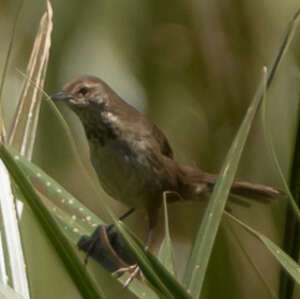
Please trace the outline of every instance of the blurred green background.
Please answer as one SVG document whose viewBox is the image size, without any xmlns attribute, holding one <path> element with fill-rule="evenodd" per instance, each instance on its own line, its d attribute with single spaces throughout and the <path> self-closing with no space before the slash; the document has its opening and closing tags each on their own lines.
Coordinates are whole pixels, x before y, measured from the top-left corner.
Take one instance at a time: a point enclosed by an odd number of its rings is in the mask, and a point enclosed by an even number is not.
<svg viewBox="0 0 300 299">
<path fill-rule="evenodd" d="M 263 65 L 269 65 L 275 56 L 290 18 L 299 6 L 299 1 L 217 0 L 188 1 L 180 0 L 151 1 L 141 0 L 63 1 L 53 0 L 54 26 L 51 55 L 48 68 L 46 91 L 50 94 L 59 90 L 66 81 L 82 74 L 89 74 L 101 77 L 125 100 L 145 113 L 166 133 L 179 161 L 195 164 L 208 171 L 217 173 L 260 79 Z M 42 106 L 33 161 L 101 217 L 105 218 L 99 197 L 89 187 L 88 181 L 71 152 L 69 143 L 60 125 L 45 101 Z M 268 123 L 282 168 L 287 176 L 293 151 L 299 90 L 300 36 L 298 32 L 268 95 Z M 245 257 L 228 227 L 224 225 L 221 229 L 210 265 L 203 298 L 262 298 L 268 298 L 265 287 Z M 45 8 L 45 1 L 27 0 L 23 8 L 19 23 L 4 96 L 4 116 L 8 128 L 17 103 L 23 78 L 16 70 L 25 71 L 40 17 Z M 260 118 L 257 117 L 244 153 L 239 170 L 239 178 L 280 187 L 280 182 L 264 140 Z M 179 274 L 183 273 L 183 266 L 201 219 L 202 203 L 179 203 L 169 206 L 171 232 L 175 243 L 176 259 Z M 269 206 L 254 204 L 248 209 L 232 206 L 233 213 L 280 245 L 282 239 L 286 202 L 279 201 Z M 271 256 L 254 239 L 233 227 L 267 281 L 276 292 L 278 285 L 278 266 Z M 18 1 L 0 0 L 0 64 L 4 62 Z M 89 164 L 87 144 L 79 120 L 61 104 L 60 109 L 70 125 L 81 156 L 96 181 L 93 170 Z M 134 227 L 139 223 L 141 237 L 148 226 L 142 212 L 127 221 Z M 119 215 L 125 208 L 112 200 L 112 205 Z M 160 226 L 157 230 L 157 237 L 161 231 Z"/>
</svg>

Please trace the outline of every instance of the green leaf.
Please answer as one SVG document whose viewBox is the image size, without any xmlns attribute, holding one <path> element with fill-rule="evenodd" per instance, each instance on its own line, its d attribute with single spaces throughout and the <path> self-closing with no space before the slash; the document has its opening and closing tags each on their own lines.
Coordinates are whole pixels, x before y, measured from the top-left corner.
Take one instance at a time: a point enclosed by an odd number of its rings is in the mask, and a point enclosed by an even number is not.
<svg viewBox="0 0 300 299">
<path fill-rule="evenodd" d="M 200 296 L 209 260 L 221 219 L 229 192 L 237 169 L 241 154 L 243 149 L 253 120 L 257 110 L 262 101 L 265 89 L 265 80 L 261 80 L 260 84 L 244 119 L 231 146 L 224 162 L 210 200 L 202 223 L 198 232 L 193 250 L 188 262 L 184 277 L 184 284 L 195 298 Z M 272 81 L 278 67 L 283 57 L 287 50 L 294 33 L 298 21 L 300 10 L 298 10 L 291 20 L 288 29 L 281 46 L 266 80 L 268 89 Z M 264 67 L 264 73 L 268 72 Z"/>
<path fill-rule="evenodd" d="M 11 193 L 1 194 L 1 207 L 3 228 L 6 238 L 3 243 L 8 253 L 5 261 L 9 276 L 15 289 L 25 297 L 29 297 L 29 290 L 26 270 L 24 258 L 23 249 L 20 238 L 20 228 L 16 214 L 16 208 L 14 200 Z M 39 111 L 40 96 L 36 92 L 36 90 L 30 90 L 25 84 L 22 96 L 19 102 L 19 107 L 17 111 L 13 128 L 19 134 L 23 135 L 23 138 L 12 138 L 11 142 L 15 141 L 19 149 L 24 154 L 31 157 Z M 39 29 L 40 31 L 37 35 L 28 67 L 28 76 L 37 81 L 38 84 L 42 85 L 44 80 L 47 63 L 49 55 L 50 37 L 52 26 L 51 18 L 52 16 L 52 9 L 48 0 L 47 5 L 47 9 L 42 18 Z M 24 1 L 20 1 L 12 32 L 11 38 L 7 55 L 1 80 L 0 94 L 2 95 L 11 52 L 16 31 L 16 26 L 23 2 Z M 1 139 L 4 143 L 5 139 L 4 128 L 0 128 Z M 36 53 L 45 46 L 41 56 Z M 45 37 L 43 41 L 39 43 L 38 41 L 43 39 L 43 35 Z M 7 190 L 11 187 L 7 185 Z M 2 173 L 4 177 L 5 170 Z M 35 58 L 35 63 L 32 62 Z"/>
<path fill-rule="evenodd" d="M 168 213 L 166 199 L 165 197 L 163 200 L 164 215 L 165 225 L 165 236 L 160 247 L 158 255 L 158 258 L 162 264 L 171 274 L 175 276 L 175 272 L 174 257 L 172 243 L 170 235 L 168 217 Z"/>
<path fill-rule="evenodd" d="M 184 284 L 194 297 L 199 297 L 202 287 L 211 253 L 222 216 L 230 190 L 246 140 L 248 135 L 255 115 L 260 103 L 263 92 L 264 84 L 263 80 L 259 86 L 252 102 L 248 109 L 245 117 L 231 146 L 224 162 L 206 210 L 204 217 L 197 235 L 194 247 L 191 255 L 189 259 L 184 277 Z"/>
<path fill-rule="evenodd" d="M 10 299 L 24 299 L 26 298 L 20 295 L 7 285 L 4 285 L 1 281 L 0 284 L 0 296 L 1 298 Z"/>
<path fill-rule="evenodd" d="M 17 157 L 15 160 L 16 164 L 23 170 L 27 177 L 39 192 L 39 193 L 43 195 L 41 198 L 44 203 L 56 218 L 67 226 L 73 231 L 72 235 L 75 231 L 79 238 L 81 234 L 89 234 L 100 224 L 104 224 L 104 221 L 97 216 L 87 208 L 62 186 L 49 176 L 41 169 L 33 163 L 21 156 L 11 147 L 7 146 L 6 148 L 12 156 Z"/>
<path fill-rule="evenodd" d="M 3 233 L 1 233 L 1 251 L 0 255 L 1 267 L 1 281 L 10 281 L 13 283 L 14 289 L 25 297 L 29 297 L 29 286 L 27 274 L 25 270 L 26 269 L 24 256 L 18 221 L 14 199 L 11 186 L 11 182 L 8 171 L 2 161 L 0 159 L 0 187 L 1 185 L 0 199 L 1 215 L 0 213 L 1 224 L 1 228 L 3 228 Z"/>
<path fill-rule="evenodd" d="M 253 235 L 259 240 L 263 243 L 270 252 L 277 260 L 281 265 L 291 276 L 300 286 L 300 266 L 273 242 L 262 234 L 251 228 L 240 220 L 229 213 L 225 212 L 227 217 L 228 217 L 236 223 L 240 225 L 245 230 Z"/>
<path fill-rule="evenodd" d="M 25 176 L 23 172 L 17 165 L 14 160 L 14 159 L 6 149 L 4 145 L 0 144 L 0 156 L 20 189 L 23 195 L 39 222 L 61 259 L 78 289 L 84 298 L 105 298 L 100 288 L 89 276 L 68 240 L 64 236 L 58 227 L 56 222 L 38 197 L 27 178 Z"/>
<path fill-rule="evenodd" d="M 279 175 L 281 180 L 284 187 L 284 190 L 287 195 L 290 205 L 292 208 L 298 220 L 299 222 L 300 220 L 300 211 L 298 206 L 291 192 L 289 187 L 282 170 L 275 151 L 272 139 L 271 133 L 268 128 L 267 123 L 266 110 L 268 109 L 266 108 L 267 104 L 266 89 L 265 87 L 264 98 L 262 108 L 262 120 L 263 130 L 267 145 L 269 150 L 271 154 L 271 157 Z M 296 171 L 300 168 L 298 167 L 298 163 L 296 162 L 295 169 Z M 298 152 L 296 148 L 295 152 L 295 156 L 297 156 Z M 298 182 L 295 183 L 298 185 Z"/>
<path fill-rule="evenodd" d="M 265 287 L 270 296 L 270 298 L 277 299 L 278 299 L 276 292 L 268 282 L 264 272 L 259 269 L 259 265 L 253 261 L 252 257 L 250 256 L 248 251 L 245 247 L 245 243 L 244 245 L 240 238 L 240 237 L 235 231 L 232 226 L 232 224 L 228 221 L 226 221 L 226 229 L 228 229 L 233 237 L 235 241 L 235 242 L 243 253 L 249 264 L 255 272 L 257 277 L 258 277 Z"/>
<path fill-rule="evenodd" d="M 143 246 L 126 227 L 122 222 L 116 220 L 115 224 L 124 239 L 125 243 L 131 251 L 132 254 L 136 260 L 143 273 L 148 280 L 152 287 L 157 290 L 158 294 L 159 294 L 168 298 L 182 298 L 191 299 L 191 297 L 184 289 L 180 284 L 168 271 L 149 251 L 145 250 Z"/>
<path fill-rule="evenodd" d="M 100 218 L 93 213 L 59 184 L 33 163 L 18 155 L 15 150 L 10 147 L 5 147 L 14 158 L 15 163 L 22 169 L 28 178 L 39 191 L 39 196 L 51 214 L 56 220 L 58 225 L 65 236 L 75 245 L 82 234 L 88 235 L 93 232 L 97 225 L 105 223 Z M 106 285 L 109 284 L 111 290 L 104 293 L 115 295 L 119 288 L 120 283 L 98 264 L 97 264 L 92 267 L 92 272 L 97 280 L 109 282 L 103 286 L 104 291 L 106 291 Z M 135 296 L 144 296 L 144 298 L 153 298 L 153 291 L 143 284 L 138 281 L 133 281 L 128 290 L 123 290 L 123 296 L 129 296 L 129 291 L 137 295 Z M 88 264 L 92 264 L 91 260 Z"/>
<path fill-rule="evenodd" d="M 6 131 L 4 126 L 4 122 L 2 110 L 2 97 L 3 93 L 9 64 L 13 46 L 16 34 L 16 29 L 18 21 L 22 8 L 24 2 L 25 1 L 21 0 L 19 1 L 19 5 L 17 8 L 16 15 L 14 21 L 8 48 L 6 57 L 1 77 L 0 86 L 0 141 L 4 142 L 6 137 Z"/>
</svg>

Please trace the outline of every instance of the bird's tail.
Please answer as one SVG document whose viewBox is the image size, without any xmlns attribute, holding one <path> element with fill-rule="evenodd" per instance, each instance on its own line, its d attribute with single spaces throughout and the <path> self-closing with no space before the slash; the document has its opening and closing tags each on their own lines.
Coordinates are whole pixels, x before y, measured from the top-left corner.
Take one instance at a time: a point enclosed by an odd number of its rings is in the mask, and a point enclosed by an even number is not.
<svg viewBox="0 0 300 299">
<path fill-rule="evenodd" d="M 217 179 L 218 175 L 208 173 L 203 171 L 197 167 L 193 166 L 180 166 L 180 171 L 183 184 L 182 185 L 183 197 L 187 196 L 192 193 L 211 192 L 212 189 Z M 260 184 L 257 184 L 239 180 L 235 180 L 232 185 L 230 193 L 232 195 L 236 195 L 245 197 L 266 203 L 275 198 L 282 197 L 284 193 L 280 190 L 276 188 Z"/>
</svg>

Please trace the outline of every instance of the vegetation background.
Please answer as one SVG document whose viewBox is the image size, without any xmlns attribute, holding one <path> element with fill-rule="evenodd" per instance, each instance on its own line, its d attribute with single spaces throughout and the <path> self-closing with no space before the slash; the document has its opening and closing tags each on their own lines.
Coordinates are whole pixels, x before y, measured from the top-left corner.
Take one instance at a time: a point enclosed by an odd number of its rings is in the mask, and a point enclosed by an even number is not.
<svg viewBox="0 0 300 299">
<path fill-rule="evenodd" d="M 145 113 L 166 133 L 179 161 L 196 164 L 206 171 L 217 172 L 253 95 L 261 74 L 262 67 L 271 63 L 283 37 L 289 19 L 299 6 L 299 2 L 294 0 L 280 1 L 233 0 L 221 1 L 153 1 L 141 0 L 63 1 L 53 0 L 54 22 L 51 53 L 45 90 L 50 94 L 59 90 L 64 82 L 82 74 L 89 74 L 101 77 L 125 100 Z M 265 284 L 257 273 L 258 268 L 270 288 L 277 292 L 279 283 L 279 266 L 270 254 L 253 238 L 236 227 L 230 227 L 224 222 L 219 232 L 205 283 L 203 298 L 270 298 Z M 70 151 L 70 146 L 46 101 L 42 105 L 33 161 L 99 216 L 105 218 L 98 196 L 88 186 L 88 178 L 81 172 Z M 296 36 L 268 95 L 268 123 L 282 168 L 288 178 L 294 146 L 300 86 L 299 60 L 300 32 Z M 44 1 L 27 0 L 23 7 L 18 26 L 4 97 L 4 117 L 8 128 L 15 110 L 23 78 L 16 70 L 25 70 L 41 15 L 45 8 Z M 240 164 L 238 178 L 281 187 L 279 177 L 273 165 L 263 135 L 261 123 L 258 117 L 253 128 Z M 183 274 L 184 265 L 200 222 L 203 209 L 203 203 L 178 203 L 169 206 L 170 225 L 174 246 L 178 276 Z M 271 205 L 252 204 L 248 209 L 231 204 L 232 213 L 279 244 L 283 243 L 286 210 L 287 202 L 279 200 Z M 17 2 L 0 0 L 0 66 L 4 62 Z M 60 109 L 70 125 L 83 160 L 97 181 L 89 163 L 87 144 L 79 120 L 61 104 Z M 52 264 L 37 253 L 43 249 L 33 243 L 26 248 L 37 267 L 30 269 L 37 280 L 42 272 L 47 273 Z M 139 212 L 128 220 L 129 225 L 144 239 L 147 226 L 144 213 Z M 120 214 L 126 209 L 112 200 L 111 206 Z M 157 228 L 156 245 L 160 242 L 161 226 Z M 242 250 L 233 232 L 237 234 L 247 253 Z M 44 294 L 41 285 L 36 285 L 36 294 Z M 59 284 L 59 275 L 50 279 L 53 284 Z M 299 286 L 293 298 L 299 295 Z M 249 263 L 249 257 L 256 266 Z"/>
</svg>

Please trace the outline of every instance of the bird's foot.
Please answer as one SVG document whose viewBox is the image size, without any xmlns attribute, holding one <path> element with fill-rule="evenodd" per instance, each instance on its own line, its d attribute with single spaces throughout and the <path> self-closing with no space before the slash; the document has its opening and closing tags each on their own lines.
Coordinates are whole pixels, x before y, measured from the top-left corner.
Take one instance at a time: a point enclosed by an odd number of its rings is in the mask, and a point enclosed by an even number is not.
<svg viewBox="0 0 300 299">
<path fill-rule="evenodd" d="M 163 192 L 163 199 L 165 199 L 167 201 L 171 202 L 179 200 L 179 201 L 183 201 L 184 199 L 178 192 L 170 190 L 167 190 Z"/>
<path fill-rule="evenodd" d="M 130 272 L 128 279 L 125 281 L 124 288 L 127 288 L 133 280 L 135 278 L 139 278 L 144 281 L 145 279 L 143 274 L 140 268 L 137 264 L 135 264 L 127 267 L 123 267 L 119 269 L 116 271 L 115 272 L 119 277 L 123 274 L 128 272 L 129 274 Z"/>
</svg>

